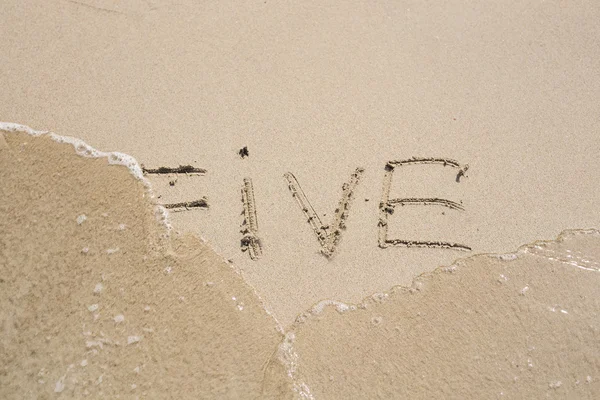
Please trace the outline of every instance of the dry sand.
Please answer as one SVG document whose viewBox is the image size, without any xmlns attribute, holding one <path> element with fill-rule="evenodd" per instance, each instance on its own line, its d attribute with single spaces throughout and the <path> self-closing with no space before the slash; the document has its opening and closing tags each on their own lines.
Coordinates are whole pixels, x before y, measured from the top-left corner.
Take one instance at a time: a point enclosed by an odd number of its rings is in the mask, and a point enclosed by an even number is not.
<svg viewBox="0 0 600 400">
<path fill-rule="evenodd" d="M 510 251 L 534 240 L 555 238 L 563 229 L 600 227 L 599 157 L 600 71 L 600 3 L 593 0 L 570 3 L 559 1 L 481 1 L 459 0 L 422 4 L 404 1 L 343 4 L 331 1 L 287 2 L 219 2 L 218 6 L 187 0 L 173 1 L 3 1 L 0 48 L 3 55 L 0 85 L 6 98 L 0 104 L 0 119 L 83 139 L 97 148 L 126 152 L 149 167 L 189 164 L 209 170 L 205 176 L 179 179 L 173 188 L 167 181 L 155 184 L 156 193 L 177 202 L 208 197 L 210 210 L 179 213 L 172 217 L 175 228 L 202 236 L 226 259 L 230 259 L 272 307 L 281 324 L 289 325 L 297 314 L 322 298 L 353 302 L 395 284 L 409 285 L 414 276 L 469 254 Z M 474 253 L 435 249 L 377 248 L 379 206 L 386 161 L 413 157 L 449 157 L 470 166 L 467 178 L 456 184 L 454 170 L 434 166 L 408 167 L 395 174 L 391 197 L 440 197 L 463 203 L 465 212 L 435 206 L 405 206 L 389 219 L 391 239 L 450 241 L 470 245 Z M 341 186 L 358 166 L 364 169 L 335 258 L 325 260 L 311 227 L 289 192 L 283 174 L 293 172 L 324 224 L 329 224 L 342 194 Z M 263 257 L 256 262 L 240 250 L 241 190 L 245 176 L 253 179 Z M 250 156 L 241 160 L 237 150 L 247 145 Z"/>
<path fill-rule="evenodd" d="M 81 398 L 85 397 L 136 398 L 502 398 L 597 398 L 600 392 L 600 356 L 597 339 L 599 329 L 600 231 L 567 231 L 555 242 L 537 242 L 509 255 L 472 257 L 418 277 L 410 288 L 396 287 L 352 305 L 325 301 L 298 316 L 285 335 L 249 285 L 207 245 L 189 235 L 177 236 L 157 221 L 148 189 L 123 166 L 108 165 L 107 158 L 84 158 L 76 154 L 71 145 L 55 143 L 48 137 L 0 131 L 0 194 L 3 199 L 0 208 L 0 274 L 0 398 Z M 78 144 L 78 152 L 85 153 L 85 145 Z"/>
</svg>

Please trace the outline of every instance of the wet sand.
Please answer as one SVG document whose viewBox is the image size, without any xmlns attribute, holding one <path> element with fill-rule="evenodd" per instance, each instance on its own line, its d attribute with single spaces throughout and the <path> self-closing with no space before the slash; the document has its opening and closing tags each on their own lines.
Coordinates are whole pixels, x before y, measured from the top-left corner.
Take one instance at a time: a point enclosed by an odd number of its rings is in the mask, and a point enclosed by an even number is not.
<svg viewBox="0 0 600 400">
<path fill-rule="evenodd" d="M 264 365 L 282 338 L 275 320 L 266 313 L 254 292 L 228 264 L 196 237 L 167 235 L 166 227 L 157 221 L 147 190 L 124 166 L 109 165 L 106 158 L 89 159 L 76 155 L 71 144 L 57 144 L 47 137 L 35 138 L 23 133 L 7 135 L 8 148 L 0 149 L 0 194 L 4 200 L 0 206 L 0 297 L 1 322 L 0 361 L 0 395 L 3 399 L 22 398 L 164 398 L 256 397 L 261 393 Z"/>
</svg>

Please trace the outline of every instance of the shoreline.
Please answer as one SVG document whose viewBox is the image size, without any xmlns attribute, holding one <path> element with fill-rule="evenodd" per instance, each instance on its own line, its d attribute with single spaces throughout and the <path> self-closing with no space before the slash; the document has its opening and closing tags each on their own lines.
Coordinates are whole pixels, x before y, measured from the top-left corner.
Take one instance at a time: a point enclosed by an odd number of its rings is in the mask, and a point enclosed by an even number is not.
<svg viewBox="0 0 600 400">
<path fill-rule="evenodd" d="M 105 152 L 94 148 L 81 139 L 73 137 L 60 135 L 50 131 L 36 130 L 26 125 L 0 121 L 0 131 L 26 133 L 34 137 L 47 136 L 57 143 L 64 143 L 72 145 L 76 154 L 81 157 L 92 158 L 106 158 L 109 165 L 120 165 L 127 168 L 135 179 L 141 181 L 147 191 L 150 201 L 153 205 L 158 222 L 165 228 L 164 234 L 168 237 L 174 230 L 177 235 L 191 234 L 209 247 L 226 263 L 230 265 L 233 271 L 241 276 L 246 284 L 251 287 L 269 315 L 273 317 L 282 333 L 285 333 L 285 329 L 267 305 L 261 294 L 244 276 L 244 272 L 232 264 L 214 248 L 210 244 L 207 240 L 193 232 L 181 232 L 173 227 L 170 221 L 170 214 L 169 210 L 160 205 L 156 204 L 151 182 L 144 176 L 141 164 L 132 156 L 117 151 Z M 526 244 L 519 245 L 516 250 L 502 253 L 477 253 L 466 256 L 457 255 L 457 259 L 446 265 L 441 265 L 413 277 L 410 285 L 395 284 L 366 296 L 358 302 L 344 302 L 334 298 L 327 298 L 317 301 L 307 309 L 298 313 L 294 320 L 302 319 L 308 314 L 321 313 L 324 307 L 331 306 L 339 312 L 355 309 L 366 301 L 383 294 L 399 289 L 410 289 L 418 279 L 439 270 L 449 269 L 475 258 L 484 257 L 496 258 L 505 261 L 513 260 L 524 254 L 535 254 L 532 249 L 562 242 L 567 237 L 577 235 L 600 235 L 600 230 L 595 228 L 564 228 L 555 239 L 538 239 Z M 594 268 L 590 268 L 574 265 L 579 268 L 600 272 L 600 263 Z"/>
<path fill-rule="evenodd" d="M 18 201 L 7 204 L 19 224 L 1 230 L 9 243 L 22 237 L 21 247 L 8 246 L 11 275 L 3 270 L 4 298 L 0 298 L 11 318 L 30 321 L 4 333 L 11 385 L 4 389 L 18 392 L 30 378 L 20 373 L 38 371 L 37 391 L 79 397 L 102 389 L 114 394 L 132 391 L 158 396 L 193 379 L 210 379 L 206 394 L 216 394 L 210 386 L 221 381 L 208 367 L 216 363 L 235 379 L 246 379 L 259 396 L 283 398 L 326 398 L 333 392 L 354 393 L 357 384 L 362 393 L 424 393 L 417 376 L 411 378 L 411 364 L 431 360 L 430 346 L 439 346 L 440 366 L 452 361 L 449 371 L 428 370 L 434 377 L 440 372 L 443 379 L 431 388 L 433 398 L 444 392 L 448 375 L 458 379 L 473 367 L 470 357 L 461 357 L 476 348 L 486 370 L 480 375 L 495 385 L 480 385 L 466 379 L 453 393 L 493 393 L 501 385 L 508 385 L 504 391 L 525 390 L 533 394 L 551 390 L 560 393 L 592 393 L 599 384 L 594 356 L 588 355 L 590 314 L 596 313 L 593 293 L 600 269 L 600 230 L 566 230 L 554 240 L 531 242 L 507 254 L 477 254 L 414 277 L 410 286 L 392 285 L 353 304 L 325 299 L 302 311 L 291 325 L 282 328 L 254 287 L 206 243 L 191 234 L 164 236 L 165 226 L 154 218 L 154 200 L 144 194 L 150 189 L 128 171 L 94 161 L 50 137 L 26 138 L 23 131 L 15 133 L 23 138 L 20 146 L 0 150 L 0 161 L 11 167 L 10 158 L 23 163 L 6 176 L 6 194 L 15 198 L 33 196 L 28 208 L 13 207 Z M 533 344 L 530 334 L 544 328 L 550 322 L 554 333 L 581 328 L 581 337 L 559 336 L 550 346 L 581 347 L 581 351 L 570 351 L 570 370 L 546 357 L 553 352 L 535 351 L 536 346 L 548 347 L 542 334 Z M 534 365 L 541 371 L 532 375 L 521 367 L 514 371 L 528 386 L 515 386 L 510 374 L 497 374 L 497 363 L 515 359 Z M 375 363 L 361 363 L 361 351 L 349 351 L 346 343 L 373 351 Z M 389 368 L 401 368 L 395 379 L 374 385 Z M 27 176 L 35 181 L 35 190 L 12 190 L 15 184 L 28 185 Z M 220 389 L 231 394 L 246 388 L 227 384 Z M 177 373 L 163 375 L 162 363 L 168 363 Z M 50 157 L 40 176 L 39 155 Z M 425 328 L 415 341 L 408 332 Z M 33 352 L 29 358 L 16 357 L 26 349 Z M 65 355 L 65 363 L 55 361 L 57 352 Z M 497 318 L 510 318 L 511 323 L 497 324 Z M 18 145 L 10 132 L 3 138 Z M 138 380 L 148 374 L 155 377 L 146 382 Z M 445 340 L 449 334 L 460 334 L 455 340 Z M 499 329 L 507 337 L 489 334 Z M 503 340 L 500 354 L 494 342 Z M 45 297 L 54 298 L 65 298 L 56 304 Z M 79 189 L 67 192 L 57 185 Z M 55 237 L 48 238 L 44 231 L 49 229 Z M 396 385 L 408 379 L 410 384 L 400 387 Z M 42 316 L 50 325 L 35 321 Z M 38 230 L 29 229 L 42 220 Z M 522 340 L 530 343 L 524 351 Z M 251 351 L 239 360 L 242 351 Z M 45 353 L 52 356 L 51 367 Z M 182 398 L 193 394 L 185 390 Z M 518 328 L 525 322 L 529 329 Z M 47 238 L 45 242 L 30 236 Z M 457 325 L 448 331 L 448 323 Z"/>
</svg>

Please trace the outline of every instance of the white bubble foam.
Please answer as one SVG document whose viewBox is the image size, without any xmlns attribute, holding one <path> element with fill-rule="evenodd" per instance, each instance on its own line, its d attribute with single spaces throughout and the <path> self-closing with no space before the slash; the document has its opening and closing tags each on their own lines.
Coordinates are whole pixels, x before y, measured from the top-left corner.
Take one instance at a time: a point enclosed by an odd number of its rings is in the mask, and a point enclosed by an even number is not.
<svg viewBox="0 0 600 400">
<path fill-rule="evenodd" d="M 456 272 L 457 268 L 457 266 L 456 265 L 453 265 L 449 266 L 441 268 L 442 271 L 448 273 L 452 273 Z"/>
<path fill-rule="evenodd" d="M 86 346 L 87 348 L 100 347 L 102 350 L 103 346 L 103 342 L 99 340 L 92 340 L 90 341 L 86 341 Z"/>
<path fill-rule="evenodd" d="M 503 254 L 491 255 L 494 257 L 503 261 L 510 261 L 514 260 L 518 258 L 518 255 L 515 253 L 512 253 L 508 254 Z"/>
<path fill-rule="evenodd" d="M 56 393 L 60 393 L 65 389 L 65 385 L 64 382 L 65 376 L 63 376 L 56 382 L 54 392 Z"/>
<path fill-rule="evenodd" d="M 386 293 L 376 293 L 372 295 L 371 296 L 371 297 L 374 301 L 379 302 L 384 302 L 390 296 Z"/>
<path fill-rule="evenodd" d="M 557 389 L 561 387 L 562 386 L 562 382 L 560 381 L 553 381 L 549 383 L 549 387 L 552 389 Z"/>
<path fill-rule="evenodd" d="M 336 310 L 341 313 L 349 310 L 353 310 L 357 307 L 353 306 L 350 306 L 344 303 L 332 300 L 325 300 L 316 304 L 311 310 L 311 314 L 318 314 L 322 313 L 325 307 L 330 306 L 334 306 Z"/>
<path fill-rule="evenodd" d="M 590 259 L 579 252 L 574 252 L 567 249 L 555 248 L 554 244 L 562 241 L 568 237 L 573 237 L 577 235 L 592 235 L 596 236 L 600 235 L 600 231 L 593 229 L 583 229 L 579 230 L 568 230 L 561 232 L 557 241 L 540 241 L 521 247 L 518 251 L 525 253 L 544 258 L 551 261 L 556 261 L 588 271 L 600 272 L 600 260 L 596 260 Z"/>
<path fill-rule="evenodd" d="M 128 336 L 127 341 L 127 343 L 128 345 L 133 344 L 138 342 L 143 338 L 139 336 Z"/>
</svg>

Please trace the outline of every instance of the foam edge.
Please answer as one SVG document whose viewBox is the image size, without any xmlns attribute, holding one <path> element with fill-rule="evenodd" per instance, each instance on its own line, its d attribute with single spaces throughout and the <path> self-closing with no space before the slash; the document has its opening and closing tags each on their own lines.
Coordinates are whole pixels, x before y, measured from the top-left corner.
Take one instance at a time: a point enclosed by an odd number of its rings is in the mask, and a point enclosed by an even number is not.
<svg viewBox="0 0 600 400">
<path fill-rule="evenodd" d="M 142 182 L 150 199 L 155 199 L 150 181 L 144 177 L 143 171 L 140 165 L 135 158 L 127 154 L 118 152 L 104 152 L 96 149 L 80 139 L 68 136 L 59 135 L 50 131 L 45 131 L 35 130 L 28 126 L 15 123 L 4 122 L 0 121 L 0 130 L 8 132 L 17 132 L 26 133 L 32 136 L 37 137 L 46 135 L 55 142 L 62 143 L 71 144 L 74 148 L 77 155 L 89 158 L 106 158 L 109 164 L 125 166 L 136 179 Z M 153 202 L 155 216 L 158 222 L 165 227 L 167 236 L 173 229 L 170 221 L 168 212 L 163 206 L 158 205 Z"/>
<path fill-rule="evenodd" d="M 154 199 L 152 184 L 144 175 L 141 166 L 133 156 L 119 152 L 104 152 L 94 148 L 79 138 L 59 135 L 50 131 L 35 130 L 25 125 L 0 121 L 0 131 L 26 133 L 32 136 L 37 137 L 46 135 L 54 141 L 60 143 L 67 143 L 73 146 L 77 155 L 88 158 L 107 158 L 108 164 L 125 166 L 136 179 L 141 181 L 150 199 Z M 302 398 L 313 399 L 310 389 L 306 384 L 296 381 L 295 374 L 297 354 L 293 351 L 293 333 L 289 338 L 285 333 L 283 326 L 253 285 L 250 285 L 244 277 L 242 271 L 232 267 L 233 272 L 237 273 L 252 290 L 263 309 L 275 322 L 276 330 L 285 337 L 278 349 L 280 356 L 280 361 L 286 365 L 288 372 L 288 377 L 292 379 L 294 391 Z M 167 237 L 174 231 L 171 224 L 169 211 L 161 205 L 152 202 L 156 219 L 166 229 L 165 233 Z M 200 241 L 208 245 L 208 241 L 200 235 L 194 234 Z M 227 263 L 225 259 L 211 247 L 222 258 L 223 262 Z"/>
<path fill-rule="evenodd" d="M 300 357 L 294 348 L 295 335 L 294 330 L 300 325 L 322 313 L 327 309 L 332 309 L 341 314 L 368 308 L 369 304 L 386 302 L 390 295 L 399 292 L 415 293 L 423 290 L 423 280 L 429 277 L 437 270 L 453 275 L 459 268 L 463 267 L 466 261 L 478 257 L 485 257 L 497 259 L 503 262 L 511 263 L 527 254 L 544 257 L 550 260 L 556 261 L 590 271 L 600 272 L 600 262 L 592 261 L 595 268 L 585 268 L 569 260 L 565 260 L 549 254 L 539 253 L 534 250 L 544 249 L 550 245 L 563 242 L 565 239 L 579 235 L 589 235 L 600 236 L 600 230 L 594 229 L 571 229 L 564 230 L 553 240 L 537 241 L 518 247 L 516 251 L 509 253 L 482 253 L 458 259 L 449 265 L 439 267 L 430 272 L 426 272 L 415 277 L 410 286 L 395 285 L 385 292 L 375 293 L 366 297 L 358 304 L 344 303 L 334 300 L 323 300 L 318 302 L 305 312 L 299 314 L 294 323 L 288 330 L 278 348 L 278 360 L 286 368 L 288 377 L 293 382 L 293 389 L 301 398 L 314 399 L 309 386 L 298 379 L 297 372 Z"/>
<path fill-rule="evenodd" d="M 345 303 L 335 300 L 328 299 L 319 301 L 306 311 L 299 314 L 295 320 L 295 324 L 302 324 L 310 318 L 322 313 L 327 309 L 332 309 L 341 314 L 367 308 L 369 303 L 378 303 L 385 302 L 390 295 L 398 291 L 405 291 L 413 293 L 423 289 L 423 280 L 436 271 L 453 274 L 469 260 L 479 257 L 485 257 L 497 259 L 503 262 L 511 262 L 528 255 L 537 256 L 588 271 L 600 272 L 600 261 L 584 259 L 575 255 L 569 255 L 562 257 L 551 250 L 549 246 L 562 242 L 566 239 L 581 235 L 587 235 L 600 236 L 600 229 L 588 228 L 590 229 L 571 229 L 563 230 L 554 240 L 538 240 L 518 247 L 514 252 L 504 253 L 480 253 L 458 259 L 446 266 L 440 266 L 430 271 L 422 273 L 414 278 L 410 286 L 396 285 L 390 287 L 387 291 L 373 294 L 364 298 L 358 303 Z M 288 333 L 293 332 L 293 325 L 292 330 L 288 329 Z"/>
</svg>

